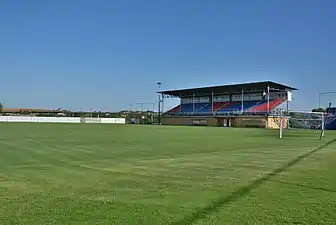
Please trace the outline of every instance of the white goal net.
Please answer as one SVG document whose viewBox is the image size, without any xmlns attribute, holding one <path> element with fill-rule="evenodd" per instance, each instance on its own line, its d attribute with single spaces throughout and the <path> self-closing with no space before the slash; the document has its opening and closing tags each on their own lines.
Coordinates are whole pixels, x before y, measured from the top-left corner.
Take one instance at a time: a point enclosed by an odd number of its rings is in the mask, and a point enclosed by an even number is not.
<svg viewBox="0 0 336 225">
<path fill-rule="evenodd" d="M 310 134 L 315 134 L 318 138 L 322 138 L 324 136 L 325 120 L 326 116 L 325 113 L 319 112 L 313 112 L 291 111 L 283 111 L 278 114 L 279 120 L 282 121 L 281 125 L 279 121 L 280 135 L 280 139 L 281 138 L 286 135 L 286 130 L 311 130 Z"/>
</svg>

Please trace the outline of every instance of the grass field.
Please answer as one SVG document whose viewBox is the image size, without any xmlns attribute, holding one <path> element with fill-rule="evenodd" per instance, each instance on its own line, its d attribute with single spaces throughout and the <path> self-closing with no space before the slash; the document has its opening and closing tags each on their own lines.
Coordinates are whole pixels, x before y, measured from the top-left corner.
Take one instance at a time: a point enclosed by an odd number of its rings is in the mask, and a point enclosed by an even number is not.
<svg viewBox="0 0 336 225">
<path fill-rule="evenodd" d="M 109 125 L 31 124 L 0 123 L 0 224 L 63 224 L 137 224 L 141 225 L 228 224 L 256 224 L 260 225 L 291 224 L 336 224 L 336 133 L 327 132 L 323 141 L 318 141 L 318 133 L 310 131 L 285 131 L 285 137 L 282 141 L 277 138 L 277 131 L 261 129 L 238 129 L 222 128 Z"/>
</svg>

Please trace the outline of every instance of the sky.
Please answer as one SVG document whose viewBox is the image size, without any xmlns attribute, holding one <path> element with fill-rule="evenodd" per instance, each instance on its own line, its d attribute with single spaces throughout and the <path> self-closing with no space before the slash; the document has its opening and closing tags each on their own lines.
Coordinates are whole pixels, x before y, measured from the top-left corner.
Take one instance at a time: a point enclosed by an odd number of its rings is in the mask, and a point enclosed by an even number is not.
<svg viewBox="0 0 336 225">
<path fill-rule="evenodd" d="M 157 81 L 163 82 L 161 89 L 171 89 L 267 80 L 283 83 L 300 89 L 293 94 L 292 110 L 308 110 L 318 106 L 318 92 L 336 91 L 336 1 L 332 0 L 207 0 L 96 0 L 59 0 L 55 1 L 35 0 L 0 0 L 0 100 L 5 107 L 60 108 L 75 110 L 109 110 L 115 111 L 135 107 L 137 103 L 149 103 L 156 102 Z M 336 95 L 321 97 L 323 106 L 332 98 L 336 106 Z M 164 107 L 170 107 L 177 102 L 168 101 Z"/>
</svg>

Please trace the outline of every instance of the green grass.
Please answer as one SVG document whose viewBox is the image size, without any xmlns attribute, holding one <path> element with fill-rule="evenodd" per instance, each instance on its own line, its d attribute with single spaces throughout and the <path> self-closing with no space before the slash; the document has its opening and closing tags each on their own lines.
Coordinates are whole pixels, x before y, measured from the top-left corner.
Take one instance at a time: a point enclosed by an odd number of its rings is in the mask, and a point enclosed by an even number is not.
<svg viewBox="0 0 336 225">
<path fill-rule="evenodd" d="M 285 224 L 334 224 L 336 220 L 336 141 L 336 133 L 328 132 L 322 141 L 318 140 L 319 133 L 311 131 L 285 131 L 284 140 L 277 139 L 278 131 L 261 129 L 240 129 L 220 128 L 145 126 L 78 124 L 26 124 L 0 123 L 0 224 L 32 224 L 107 224 L 164 225 L 193 224 L 235 224 L 239 225 L 248 224 L 268 225 Z"/>
</svg>

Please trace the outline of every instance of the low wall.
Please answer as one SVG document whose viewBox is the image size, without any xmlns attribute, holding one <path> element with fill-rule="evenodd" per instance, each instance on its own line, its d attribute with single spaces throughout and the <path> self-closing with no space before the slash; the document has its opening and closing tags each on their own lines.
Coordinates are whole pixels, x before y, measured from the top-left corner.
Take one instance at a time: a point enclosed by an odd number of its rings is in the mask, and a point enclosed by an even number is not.
<svg viewBox="0 0 336 225">
<path fill-rule="evenodd" d="M 0 116 L 0 122 L 28 122 L 49 123 L 94 123 L 115 124 L 124 124 L 126 123 L 125 118 L 90 118 L 70 117 L 42 117 L 22 116 Z"/>
<path fill-rule="evenodd" d="M 162 124 L 167 125 L 192 125 L 215 126 L 224 126 L 224 120 L 230 120 L 231 124 L 226 126 L 239 127 L 268 128 L 279 129 L 280 119 L 271 117 L 263 116 L 249 116 L 229 117 L 202 117 L 192 116 L 188 117 L 162 117 Z M 287 120 L 283 120 L 283 126 L 287 128 Z"/>
<path fill-rule="evenodd" d="M 162 124 L 165 125 L 189 125 L 208 126 L 215 126 L 218 124 L 218 120 L 216 118 L 212 117 L 163 117 L 162 120 Z"/>
<path fill-rule="evenodd" d="M 267 122 L 267 118 L 265 117 L 236 117 L 238 118 L 234 118 L 233 122 L 233 126 L 236 127 L 248 128 L 246 127 L 254 128 L 267 128 L 268 126 Z"/>
</svg>

